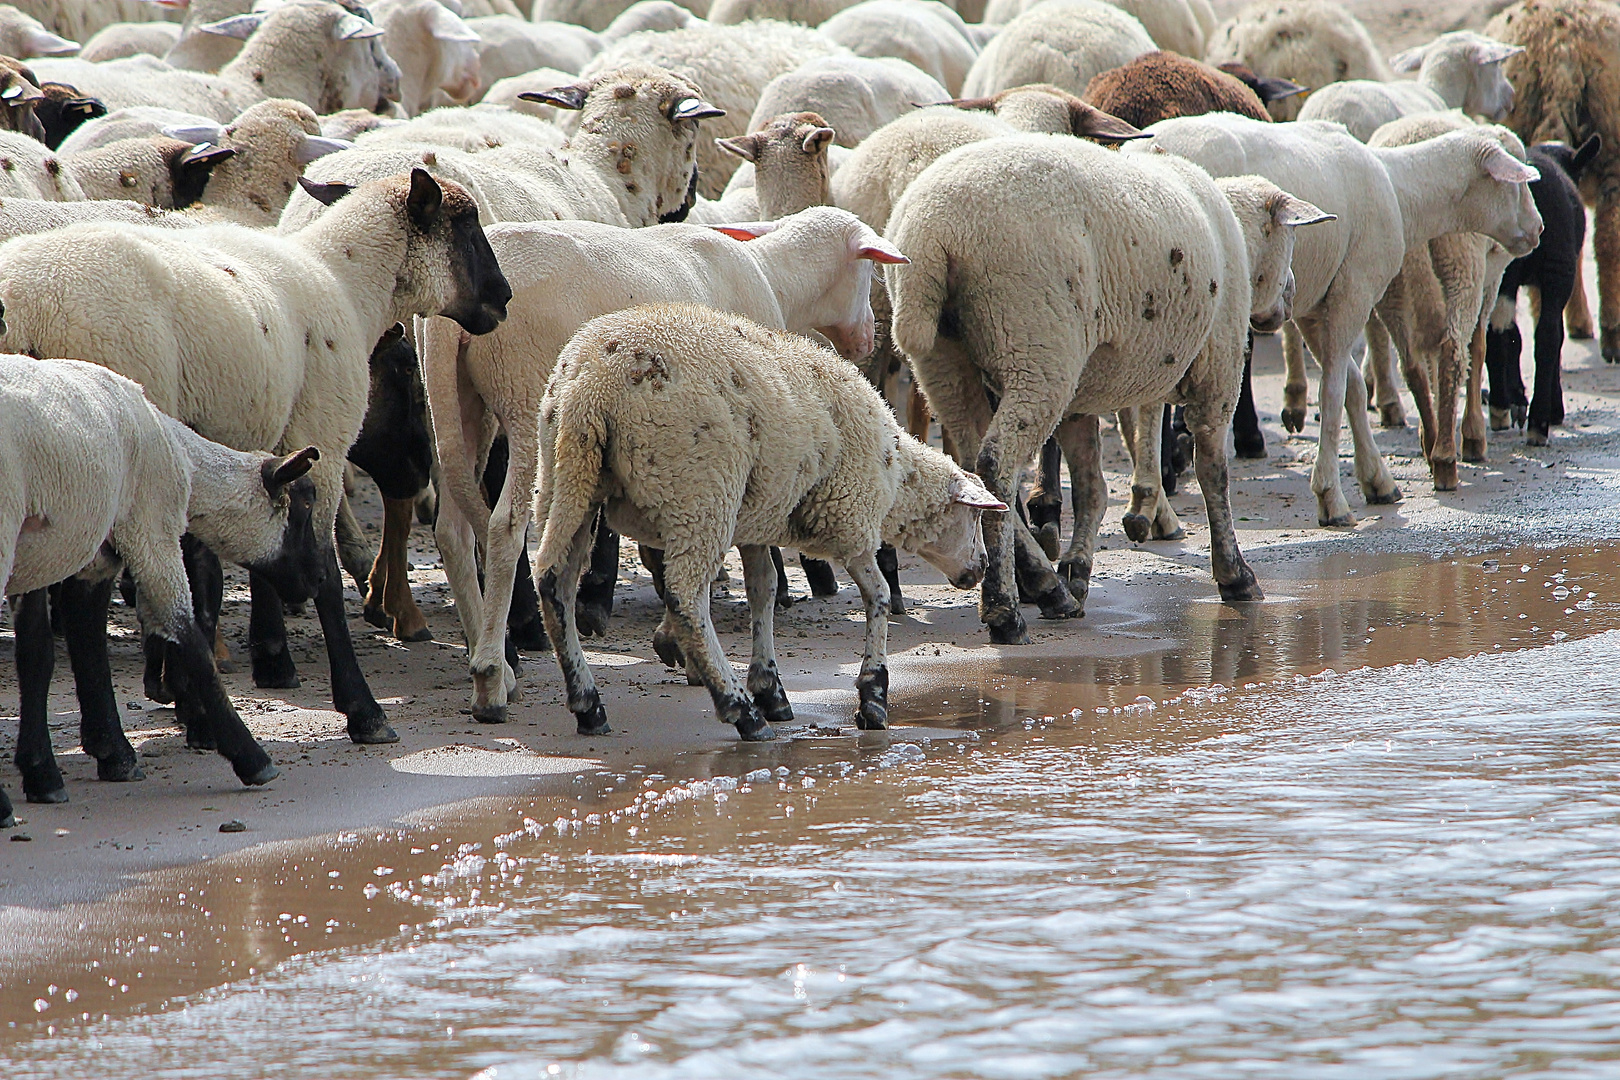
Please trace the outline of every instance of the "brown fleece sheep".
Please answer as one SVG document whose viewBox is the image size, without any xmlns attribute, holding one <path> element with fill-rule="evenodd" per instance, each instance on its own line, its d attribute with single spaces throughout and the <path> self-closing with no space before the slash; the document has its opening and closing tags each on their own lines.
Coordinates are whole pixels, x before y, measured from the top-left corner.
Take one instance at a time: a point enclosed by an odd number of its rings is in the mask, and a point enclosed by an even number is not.
<svg viewBox="0 0 1620 1080">
<path fill-rule="evenodd" d="M 1085 101 L 1141 129 L 1162 119 L 1213 112 L 1234 112 L 1259 120 L 1270 120 L 1260 97 L 1239 79 L 1202 62 L 1169 52 L 1155 51 L 1091 78 L 1082 97 Z"/>
</svg>

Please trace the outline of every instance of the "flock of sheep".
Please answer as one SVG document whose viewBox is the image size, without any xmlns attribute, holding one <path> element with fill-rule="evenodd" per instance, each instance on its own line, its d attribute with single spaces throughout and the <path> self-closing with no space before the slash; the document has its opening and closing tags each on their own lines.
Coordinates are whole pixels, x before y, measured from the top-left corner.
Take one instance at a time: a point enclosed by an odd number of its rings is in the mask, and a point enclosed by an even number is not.
<svg viewBox="0 0 1620 1080">
<path fill-rule="evenodd" d="M 1027 642 L 1021 601 L 1053 620 L 1082 614 L 1104 503 L 1099 416 L 1115 414 L 1134 465 L 1125 530 L 1136 541 L 1183 535 L 1166 495 L 1190 455 L 1208 511 L 1214 579 L 1228 601 L 1262 596 L 1235 540 L 1227 453 L 1265 455 L 1249 382 L 1252 333 L 1284 333 L 1286 428 L 1304 426 L 1306 348 L 1320 364 L 1320 444 L 1312 479 L 1322 525 L 1354 522 L 1337 469 L 1340 422 L 1350 421 L 1358 485 L 1370 504 L 1400 499 L 1368 419 L 1404 424 L 1395 371 L 1414 395 L 1435 487 L 1455 487 L 1458 461 L 1485 454 L 1484 373 L 1492 425 L 1544 441 L 1563 415 L 1558 365 L 1565 324 L 1620 361 L 1620 10 L 1600 0 L 1527 0 L 1387 61 L 1348 10 L 1326 0 L 1267 0 L 1219 25 L 1205 0 L 701 0 L 693 9 L 655 0 L 331 0 L 18 0 L 0 10 L 0 569 L 16 632 L 22 719 L 16 759 L 29 801 L 65 800 L 45 721 L 56 634 L 65 637 L 80 702 L 83 745 L 104 780 L 141 778 L 112 693 L 105 625 L 118 575 L 144 626 L 147 695 L 174 704 L 190 745 L 219 749 L 247 785 L 276 776 L 217 678 L 223 558 L 251 572 L 250 663 L 258 687 L 296 686 L 283 607 L 312 599 L 327 642 L 334 703 L 360 744 L 397 740 L 354 657 L 338 567 L 365 584 L 367 618 L 409 641 L 432 636 L 410 593 L 405 541 L 418 504 L 428 508 L 469 649 L 475 716 L 499 722 L 516 692 L 517 648 L 554 644 L 580 733 L 609 730 L 580 641 L 610 617 L 620 534 L 636 540 L 666 607 L 653 647 L 711 691 L 718 716 L 754 740 L 793 715 L 776 668 L 772 613 L 787 597 L 780 547 L 799 551 L 814 590 L 837 589 L 824 558 L 845 566 L 868 617 L 857 725 L 887 725 L 886 619 L 903 610 L 895 548 L 916 552 L 963 590 L 982 584 L 981 615 L 995 643 Z M 754 633 L 747 677 L 733 675 L 708 616 L 709 586 L 728 548 L 739 546 Z M 347 507 L 345 463 L 369 473 L 385 497 L 382 543 L 374 554 Z M 1525 399 L 1514 314 L 1520 285 L 1538 293 L 1535 400 Z M 1600 295 L 1596 329 L 1579 282 L 1586 200 L 1594 207 Z M 1058 552 L 1062 460 L 1069 468 L 1074 525 Z M 914 385 L 903 427 L 889 406 L 907 367 Z M 1019 482 L 1034 460 L 1040 473 L 1026 505 Z M 932 415 L 952 456 L 926 444 Z"/>
</svg>

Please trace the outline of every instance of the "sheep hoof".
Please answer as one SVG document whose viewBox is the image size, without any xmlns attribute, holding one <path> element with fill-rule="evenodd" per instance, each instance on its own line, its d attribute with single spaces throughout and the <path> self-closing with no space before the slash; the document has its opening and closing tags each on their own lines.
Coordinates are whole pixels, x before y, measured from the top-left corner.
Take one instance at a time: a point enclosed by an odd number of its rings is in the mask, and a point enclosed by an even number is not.
<svg viewBox="0 0 1620 1080">
<path fill-rule="evenodd" d="M 301 684 L 295 665 L 286 650 L 282 649 L 271 655 L 254 655 L 252 662 L 253 678 L 256 687 L 262 689 L 297 689 Z"/>
<path fill-rule="evenodd" d="M 1388 505 L 1400 502 L 1404 496 L 1398 487 L 1392 486 L 1388 492 L 1381 493 L 1374 491 L 1366 493 L 1366 500 L 1369 505 Z"/>
<path fill-rule="evenodd" d="M 188 749 L 203 751 L 217 751 L 217 742 L 212 731 L 204 729 L 200 724 L 188 722 L 184 724 L 186 745 Z"/>
<path fill-rule="evenodd" d="M 362 715 L 349 715 L 347 727 L 348 735 L 353 743 L 364 745 L 388 744 L 398 742 L 400 737 L 387 722 L 380 706 L 372 702 Z"/>
<path fill-rule="evenodd" d="M 1601 329 L 1601 353 L 1606 363 L 1620 363 L 1620 327 L 1606 327 Z"/>
<path fill-rule="evenodd" d="M 1513 425 L 1512 417 L 1509 409 L 1491 406 L 1489 410 L 1489 417 L 1490 429 L 1496 431 L 1506 430 Z"/>
<path fill-rule="evenodd" d="M 132 751 L 128 756 L 121 755 L 111 756 L 97 761 L 97 769 L 98 779 L 105 782 L 137 782 L 145 779 L 145 775 Z"/>
<path fill-rule="evenodd" d="M 1549 437 L 1549 429 L 1537 424 L 1531 424 L 1526 431 L 1526 445 L 1539 447 L 1548 445 Z"/>
<path fill-rule="evenodd" d="M 17 821 L 14 815 L 9 812 L 2 818 L 0 818 L 0 829 L 8 829 L 16 827 Z"/>
<path fill-rule="evenodd" d="M 588 603 L 582 600 L 576 604 L 576 625 L 580 634 L 587 637 L 605 637 L 611 612 L 611 601 L 607 604 L 596 602 Z"/>
<path fill-rule="evenodd" d="M 888 717 L 887 710 L 875 702 L 862 702 L 855 718 L 857 730 L 869 731 L 884 730 L 888 729 Z"/>
<path fill-rule="evenodd" d="M 173 697 L 161 675 L 155 677 L 148 675 L 144 680 L 143 689 L 148 699 L 161 705 L 171 705 L 175 702 Z"/>
<path fill-rule="evenodd" d="M 1525 403 L 1514 404 L 1510 409 L 1510 415 L 1513 425 L 1521 429 L 1525 427 L 1528 417 L 1528 405 Z M 1560 416 L 1558 422 L 1562 423 L 1562 416 Z"/>
<path fill-rule="evenodd" d="M 1263 433 L 1257 428 L 1252 432 L 1234 432 L 1234 455 L 1240 459 L 1263 460 L 1268 457 Z M 1173 493 L 1173 489 L 1167 486 L 1167 492 Z"/>
<path fill-rule="evenodd" d="M 412 631 L 406 631 L 399 624 L 395 623 L 390 633 L 400 642 L 428 642 L 433 640 L 433 635 L 431 631 L 425 624 Z"/>
<path fill-rule="evenodd" d="M 1060 553 L 1060 531 L 1057 523 L 1048 522 L 1040 526 L 1035 534 L 1035 539 L 1049 560 L 1056 562 Z"/>
<path fill-rule="evenodd" d="M 25 797 L 28 802 L 39 804 L 63 804 L 69 802 L 69 796 L 64 786 L 58 786 L 46 791 L 39 791 L 29 790 L 25 781 Z"/>
<path fill-rule="evenodd" d="M 1231 583 L 1217 583 L 1218 588 L 1222 601 L 1227 603 L 1254 602 L 1264 600 L 1264 594 L 1253 573 L 1247 566 L 1242 566 L 1239 578 Z"/>
<path fill-rule="evenodd" d="M 1145 515 L 1133 513 L 1126 513 L 1122 520 L 1122 526 L 1129 539 L 1136 543 L 1142 543 L 1149 539 L 1151 530 L 1151 522 Z"/>
<path fill-rule="evenodd" d="M 1382 405 L 1379 409 L 1381 426 L 1385 428 L 1404 428 L 1408 425 L 1404 410 L 1399 402 Z"/>
<path fill-rule="evenodd" d="M 1305 408 L 1291 408 L 1285 407 L 1281 413 L 1281 421 L 1285 430 L 1292 433 L 1300 433 L 1304 431 L 1305 417 Z"/>
<path fill-rule="evenodd" d="M 262 767 L 246 775 L 239 771 L 238 776 L 244 785 L 255 787 L 267 784 L 279 776 L 279 769 L 271 763 L 266 762 Z"/>
<path fill-rule="evenodd" d="M 476 721 L 487 724 L 499 724 L 507 722 L 508 716 L 508 708 L 506 704 L 494 704 L 475 707 L 471 712 Z"/>
<path fill-rule="evenodd" d="M 654 652 L 665 666 L 674 669 L 684 668 L 684 655 L 674 635 L 666 633 L 660 629 L 655 630 L 652 641 Z"/>
<path fill-rule="evenodd" d="M 767 691 L 753 695 L 754 703 L 766 720 L 773 723 L 785 723 L 794 720 L 793 710 L 784 690 L 779 683 Z"/>
<path fill-rule="evenodd" d="M 1042 619 L 1057 620 L 1082 617 L 1084 613 L 1083 605 L 1074 597 L 1067 586 L 1061 582 L 1046 593 L 1036 599 L 1040 607 Z"/>
<path fill-rule="evenodd" d="M 1357 520 L 1353 513 L 1347 512 L 1327 519 L 1319 518 L 1319 523 L 1322 527 L 1339 528 L 1355 527 Z"/>
<path fill-rule="evenodd" d="M 1014 613 L 1012 620 L 989 623 L 988 628 L 991 643 L 1001 645 L 1026 645 L 1030 643 L 1027 627 L 1021 615 Z"/>
<path fill-rule="evenodd" d="M 1471 462 L 1484 462 L 1486 458 L 1486 440 L 1482 438 L 1474 438 L 1464 437 L 1462 444 L 1461 456 L 1463 460 Z"/>
<path fill-rule="evenodd" d="M 390 629 L 391 620 L 385 611 L 381 606 L 373 606 L 369 604 L 363 607 L 362 616 L 364 621 L 374 627 L 386 630 Z"/>
<path fill-rule="evenodd" d="M 903 620 L 907 612 L 903 596 L 897 592 L 891 591 L 891 596 L 889 608 L 890 617 L 896 620 Z"/>
<path fill-rule="evenodd" d="M 1458 488 L 1458 476 L 1457 463 L 1453 461 L 1432 461 L 1432 470 L 1434 491 L 1452 491 Z"/>
<path fill-rule="evenodd" d="M 774 729 L 756 709 L 748 709 L 734 724 L 742 741 L 759 742 L 775 740 L 776 734 Z"/>
<path fill-rule="evenodd" d="M 1178 524 L 1172 531 L 1160 535 L 1156 535 L 1152 538 L 1160 541 L 1173 542 L 1185 539 L 1186 535 L 1185 529 Z"/>
<path fill-rule="evenodd" d="M 584 736 L 592 736 L 609 734 L 612 730 L 608 722 L 604 708 L 599 701 L 590 711 L 576 714 L 576 726 L 577 734 Z"/>
</svg>

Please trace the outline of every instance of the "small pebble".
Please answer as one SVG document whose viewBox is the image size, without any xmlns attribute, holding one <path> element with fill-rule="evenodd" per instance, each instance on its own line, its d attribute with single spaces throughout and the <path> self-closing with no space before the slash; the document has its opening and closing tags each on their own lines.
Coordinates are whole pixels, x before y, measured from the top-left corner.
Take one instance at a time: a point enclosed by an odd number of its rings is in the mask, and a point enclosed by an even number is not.
<svg viewBox="0 0 1620 1080">
<path fill-rule="evenodd" d="M 33 839 L 31 835 L 24 833 L 16 833 L 9 838 L 13 842 L 29 842 Z"/>
<path fill-rule="evenodd" d="M 222 833 L 241 833 L 246 831 L 247 827 L 245 823 L 238 819 L 232 819 L 220 824 L 218 831 Z"/>
</svg>

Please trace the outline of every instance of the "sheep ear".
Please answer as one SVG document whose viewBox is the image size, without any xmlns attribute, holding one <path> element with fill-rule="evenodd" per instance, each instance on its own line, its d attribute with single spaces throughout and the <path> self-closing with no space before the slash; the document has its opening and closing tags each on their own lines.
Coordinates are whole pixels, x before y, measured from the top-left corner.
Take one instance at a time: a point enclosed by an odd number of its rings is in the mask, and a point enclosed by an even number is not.
<svg viewBox="0 0 1620 1080">
<path fill-rule="evenodd" d="M 403 322 L 396 322 L 384 332 L 379 342 L 379 345 L 391 344 L 400 340 L 404 336 L 405 328 Z"/>
<path fill-rule="evenodd" d="M 23 43 L 32 56 L 49 57 L 71 55 L 80 51 L 80 44 L 42 29 L 29 28 L 24 32 Z"/>
<path fill-rule="evenodd" d="M 836 131 L 830 127 L 817 127 L 805 135 L 801 145 L 804 153 L 813 155 L 818 153 L 836 137 Z"/>
<path fill-rule="evenodd" d="M 0 93 L 0 99 L 13 108 L 35 105 L 45 99 L 45 95 L 39 90 L 23 80 L 19 79 Z"/>
<path fill-rule="evenodd" d="M 347 140 L 326 138 L 322 136 L 306 134 L 295 152 L 296 164 L 306 165 L 329 154 L 352 148 L 355 144 Z"/>
<path fill-rule="evenodd" d="M 899 249 L 882 237 L 869 230 L 863 230 L 863 234 L 857 242 L 854 258 L 864 259 L 883 264 L 907 264 L 911 261 Z"/>
<path fill-rule="evenodd" d="M 566 110 L 579 110 L 584 107 L 589 91 L 589 86 L 575 84 L 542 91 L 522 91 L 518 96 L 520 100 L 542 103 Z"/>
<path fill-rule="evenodd" d="M 1264 105 L 1291 96 L 1307 92 L 1307 87 L 1287 79 L 1276 77 L 1258 77 L 1253 88 Z"/>
<path fill-rule="evenodd" d="M 481 41 L 479 35 L 466 23 L 460 17 L 460 12 L 454 12 L 441 4 L 436 4 L 429 8 L 429 33 L 435 40 L 443 42 L 460 42 L 477 43 Z"/>
<path fill-rule="evenodd" d="M 1327 212 L 1310 203 L 1283 192 L 1272 204 L 1272 219 L 1276 225 L 1295 227 L 1336 220 L 1336 215 Z"/>
<path fill-rule="evenodd" d="M 1505 183 L 1517 183 L 1534 181 L 1540 179 L 1540 173 L 1536 168 L 1516 159 L 1498 144 L 1491 143 L 1485 149 L 1480 162 L 1487 174 L 1497 181 Z"/>
<path fill-rule="evenodd" d="M 669 115 L 671 120 L 699 120 L 726 116 L 725 111 L 701 99 L 688 97 L 676 100 L 670 108 Z"/>
<path fill-rule="evenodd" d="M 733 138 L 715 138 L 715 142 L 721 149 L 742 159 L 751 162 L 757 162 L 759 151 L 759 138 L 755 135 L 746 135 Z"/>
<path fill-rule="evenodd" d="M 86 119 L 92 119 L 106 115 L 108 110 L 105 104 L 98 99 L 81 97 L 69 99 L 63 103 L 63 112 L 69 114 L 80 114 Z"/>
<path fill-rule="evenodd" d="M 1494 63 L 1499 63 L 1526 50 L 1522 45 L 1513 45 L 1493 40 L 1481 45 L 1475 51 L 1475 63 L 1482 66 Z"/>
<path fill-rule="evenodd" d="M 1408 73 L 1420 69 L 1422 64 L 1427 46 L 1422 46 L 1403 51 L 1390 58 L 1389 63 L 1392 70 L 1397 73 Z"/>
<path fill-rule="evenodd" d="M 937 106 L 950 106 L 958 109 L 972 111 L 986 111 L 993 110 L 995 105 L 995 99 L 990 97 L 950 99 L 944 101 L 931 103 L 917 102 L 911 103 L 918 108 L 925 108 Z"/>
<path fill-rule="evenodd" d="M 781 223 L 777 221 L 712 225 L 708 227 L 740 241 L 749 241 L 765 235 L 777 229 Z"/>
<path fill-rule="evenodd" d="M 203 33 L 246 41 L 262 24 L 267 16 L 263 11 L 235 16 L 198 26 L 197 30 Z"/>
<path fill-rule="evenodd" d="M 218 124 L 179 125 L 169 126 L 160 129 L 163 135 L 182 141 L 194 144 L 205 143 L 216 143 L 224 136 L 224 127 Z"/>
<path fill-rule="evenodd" d="M 1075 101 L 1070 104 L 1071 131 L 1074 135 L 1110 141 L 1121 141 L 1152 137 L 1125 121 L 1083 102 Z"/>
<path fill-rule="evenodd" d="M 1571 164 L 1570 172 L 1572 176 L 1578 177 L 1585 167 L 1602 151 L 1602 137 L 1594 132 L 1575 152 Z"/>
<path fill-rule="evenodd" d="M 207 142 L 201 142 L 182 153 L 176 160 L 176 167 L 200 167 L 210 170 L 215 166 L 237 154 L 234 149 L 220 146 Z"/>
<path fill-rule="evenodd" d="M 411 175 L 411 186 L 406 205 L 408 215 L 417 226 L 425 231 L 434 223 L 442 206 L 443 192 L 439 184 L 424 168 L 413 168 Z"/>
<path fill-rule="evenodd" d="M 382 36 L 385 31 L 372 23 L 354 14 L 346 12 L 336 20 L 333 29 L 333 40 L 339 41 L 359 40 Z"/>
<path fill-rule="evenodd" d="M 970 473 L 963 473 L 953 480 L 950 487 L 952 502 L 983 510 L 1005 512 L 1010 508 L 990 492 L 976 476 Z"/>
<path fill-rule="evenodd" d="M 269 457 L 261 463 L 261 478 L 267 493 L 273 497 L 278 496 L 283 488 L 308 473 L 313 464 L 320 459 L 320 450 L 313 445 L 282 457 Z"/>
<path fill-rule="evenodd" d="M 309 195 L 326 206 L 330 206 L 347 195 L 354 190 L 354 185 L 338 182 L 322 183 L 300 176 L 298 181 L 302 189 Z"/>
</svg>

